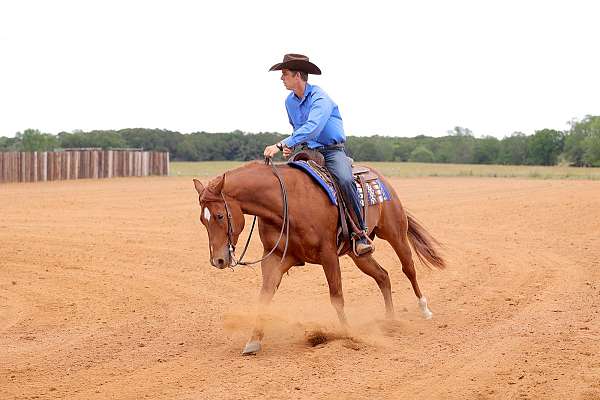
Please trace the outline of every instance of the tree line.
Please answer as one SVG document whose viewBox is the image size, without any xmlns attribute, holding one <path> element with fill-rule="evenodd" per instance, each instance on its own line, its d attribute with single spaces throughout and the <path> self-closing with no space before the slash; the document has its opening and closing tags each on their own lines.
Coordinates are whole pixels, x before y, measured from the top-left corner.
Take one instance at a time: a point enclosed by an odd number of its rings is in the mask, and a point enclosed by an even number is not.
<svg viewBox="0 0 600 400">
<path fill-rule="evenodd" d="M 541 129 L 530 135 L 516 132 L 501 139 L 490 136 L 476 137 L 468 128 L 456 127 L 441 138 L 421 135 L 411 138 L 401 137 L 375 136 L 366 137 L 348 136 L 347 151 L 356 161 L 400 161 L 453 163 L 532 165 L 551 165 L 566 163 L 576 166 L 600 166 L 600 116 L 587 116 L 583 119 L 571 121 L 569 130 Z M 61 132 L 55 135 L 30 129 L 17 133 L 14 138 L 0 137 L 0 151 L 45 151 L 70 148 L 142 148 L 146 150 L 170 151 L 172 160 L 188 161 L 235 160 L 243 161 L 260 159 L 265 147 L 288 136 L 274 132 L 249 133 L 238 131 L 222 133 L 195 132 L 188 134 L 168 130 L 136 128 L 134 129 Z"/>
</svg>

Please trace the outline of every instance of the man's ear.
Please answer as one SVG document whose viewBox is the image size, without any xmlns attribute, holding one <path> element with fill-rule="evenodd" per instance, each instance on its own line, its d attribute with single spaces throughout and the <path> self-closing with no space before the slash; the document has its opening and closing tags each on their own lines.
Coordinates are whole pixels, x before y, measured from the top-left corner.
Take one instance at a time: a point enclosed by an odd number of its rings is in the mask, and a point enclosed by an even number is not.
<svg viewBox="0 0 600 400">
<path fill-rule="evenodd" d="M 193 179 L 194 185 L 196 190 L 200 196 L 201 196 L 203 192 L 205 189 L 201 182 L 199 180 L 195 179 Z"/>
</svg>

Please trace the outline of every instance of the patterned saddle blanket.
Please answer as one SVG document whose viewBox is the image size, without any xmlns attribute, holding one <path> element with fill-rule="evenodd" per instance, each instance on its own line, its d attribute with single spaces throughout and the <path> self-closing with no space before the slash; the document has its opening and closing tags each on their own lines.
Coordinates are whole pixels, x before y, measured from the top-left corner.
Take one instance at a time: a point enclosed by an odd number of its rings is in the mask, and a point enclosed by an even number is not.
<svg viewBox="0 0 600 400">
<path fill-rule="evenodd" d="M 370 170 L 363 168 L 353 168 L 354 181 L 357 187 L 361 204 L 364 208 L 365 198 L 368 206 L 391 200 L 391 196 L 388 190 L 384 184 L 375 174 L 369 174 Z M 328 176 L 323 172 L 323 168 L 315 162 L 311 160 L 293 161 L 287 162 L 290 166 L 301 170 L 307 173 L 325 191 L 333 205 L 337 205 L 337 194 L 332 183 L 330 181 Z M 360 175 L 365 173 L 365 178 L 366 196 L 360 181 Z"/>
</svg>

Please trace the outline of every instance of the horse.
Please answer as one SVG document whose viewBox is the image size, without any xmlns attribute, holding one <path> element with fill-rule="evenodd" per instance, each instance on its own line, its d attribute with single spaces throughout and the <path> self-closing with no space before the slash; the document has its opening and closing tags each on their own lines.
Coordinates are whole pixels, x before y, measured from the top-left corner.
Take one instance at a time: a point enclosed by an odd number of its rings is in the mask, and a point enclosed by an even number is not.
<svg viewBox="0 0 600 400">
<path fill-rule="evenodd" d="M 348 324 L 344 309 L 344 301 L 337 243 L 338 209 L 306 173 L 284 164 L 272 165 L 256 162 L 251 162 L 235 169 L 230 170 L 212 180 L 206 187 L 196 179 L 192 179 L 199 198 L 200 220 L 208 232 L 211 265 L 219 269 L 230 267 L 238 263 L 234 256 L 235 246 L 245 225 L 244 214 L 257 217 L 260 239 L 264 248 L 261 263 L 262 286 L 260 290 L 258 315 L 251 335 L 243 350 L 244 355 L 255 354 L 261 350 L 264 333 L 264 314 L 276 291 L 284 274 L 292 267 L 307 263 L 320 264 L 323 268 L 329 288 L 330 299 L 343 329 L 347 330 Z M 403 272 L 410 281 L 420 309 L 424 319 L 432 319 L 432 313 L 418 285 L 411 249 L 411 244 L 422 264 L 440 269 L 445 268 L 445 262 L 439 251 L 439 244 L 415 218 L 404 209 L 393 187 L 382 174 L 372 169 L 388 189 L 392 199 L 368 207 L 367 218 L 368 234 L 371 239 L 377 237 L 389 242 L 400 260 Z M 372 253 L 358 257 L 350 250 L 349 255 L 360 270 L 374 279 L 383 295 L 386 319 L 394 319 L 394 310 L 388 273 L 375 259 Z M 286 240 L 282 241 L 283 232 L 287 226 Z"/>
</svg>

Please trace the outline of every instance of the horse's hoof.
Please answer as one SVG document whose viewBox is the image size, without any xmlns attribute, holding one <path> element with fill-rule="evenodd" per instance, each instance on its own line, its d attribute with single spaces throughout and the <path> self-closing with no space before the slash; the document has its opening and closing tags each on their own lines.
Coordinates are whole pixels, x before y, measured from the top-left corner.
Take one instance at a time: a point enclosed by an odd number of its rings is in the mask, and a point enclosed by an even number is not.
<svg viewBox="0 0 600 400">
<path fill-rule="evenodd" d="M 424 319 L 428 320 L 432 319 L 433 314 L 432 313 L 428 307 L 426 298 L 424 296 L 419 299 L 418 303 L 422 313 Z"/>
<path fill-rule="evenodd" d="M 261 343 L 258 341 L 251 341 L 246 344 L 244 349 L 242 353 L 242 355 L 254 355 L 261 350 Z"/>
</svg>

